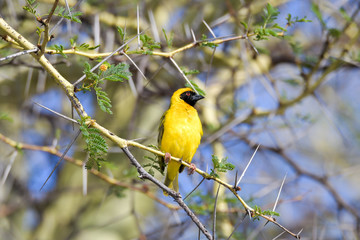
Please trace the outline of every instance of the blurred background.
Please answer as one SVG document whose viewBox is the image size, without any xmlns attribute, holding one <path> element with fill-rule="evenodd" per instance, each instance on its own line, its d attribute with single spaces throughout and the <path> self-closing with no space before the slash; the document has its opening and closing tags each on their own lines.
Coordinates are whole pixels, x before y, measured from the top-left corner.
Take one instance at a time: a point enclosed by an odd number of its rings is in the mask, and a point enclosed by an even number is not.
<svg viewBox="0 0 360 240">
<path fill-rule="evenodd" d="M 73 12 L 81 12 L 80 23 L 63 21 L 53 29 L 54 38 L 48 44 L 49 49 L 62 45 L 66 50 L 71 48 L 70 38 L 75 39 L 78 47 L 83 43 L 101 47 L 86 52 L 95 53 L 112 52 L 125 42 L 116 28 L 120 27 L 126 32 L 125 40 L 137 35 L 137 6 L 140 30 L 161 45 L 155 52 L 169 52 L 201 38 L 214 38 L 206 23 L 217 37 L 230 37 L 253 33 L 263 25 L 267 2 L 279 10 L 279 15 L 267 27 L 283 32 L 273 24 L 286 29 L 283 37 L 268 36 L 266 40 L 255 41 L 255 37 L 224 42 L 215 47 L 198 46 L 177 53 L 173 58 L 184 71 L 199 70 L 189 76 L 207 95 L 196 105 L 205 131 L 202 142 L 193 160 L 197 167 L 209 173 L 212 168 L 212 154 L 224 159 L 236 166 L 234 170 L 218 175 L 232 185 L 244 170 L 256 148 L 260 146 L 240 183 L 240 195 L 251 207 L 258 206 L 263 210 L 273 210 L 280 187 L 285 179 L 275 211 L 281 215 L 276 220 L 294 233 L 301 232 L 302 239 L 360 239 L 360 164 L 359 160 L 360 122 L 360 99 L 359 2 L 350 0 L 316 1 L 284 0 L 278 1 L 246 0 L 204 1 L 83 1 L 67 0 Z M 38 146 L 52 146 L 63 152 L 76 135 L 77 129 L 68 121 L 34 104 L 36 102 L 71 118 L 71 104 L 63 91 L 31 56 L 25 55 L 0 62 L 0 234 L 3 239 L 205 239 L 196 226 L 176 203 L 150 182 L 140 180 L 135 169 L 120 149 L 108 142 L 110 148 L 101 169 L 102 178 L 95 171 L 87 172 L 79 161 L 74 164 L 70 159 L 86 161 L 85 143 L 80 136 L 66 155 L 71 158 L 61 163 L 42 190 L 40 189 L 59 159 L 57 155 L 29 149 L 15 150 L 6 139 Z M 132 77 L 126 82 L 105 82 L 102 86 L 111 99 L 113 115 L 100 111 L 94 92 L 76 93 L 87 113 L 99 123 L 122 138 L 136 140 L 146 145 L 156 145 L 160 117 L 168 107 L 172 93 L 185 85 L 186 81 L 168 58 L 135 52 L 141 46 L 136 39 L 129 44 L 128 56 L 117 55 L 109 59 L 110 64 L 129 63 Z M 250 219 L 230 191 L 222 187 L 218 196 L 216 224 L 216 239 L 292 239 L 289 235 L 273 224 L 262 220 Z M 35 18 L 22 8 L 28 4 L 21 0 L 0 0 L 0 15 L 15 29 L 34 44 L 38 42 L 37 28 L 42 28 Z M 212 229 L 215 197 L 218 185 L 211 181 L 204 181 L 185 201 L 200 218 L 208 229 Z M 47 54 L 47 58 L 71 84 L 82 76 L 85 62 L 95 65 L 98 60 L 75 54 Z M 203 177 L 195 173 L 189 177 L 185 172 L 180 175 L 180 192 L 184 197 L 199 184 Z M 54 1 L 38 0 L 36 11 L 42 17 L 46 17 Z M 140 163 L 147 166 L 151 153 L 131 147 L 132 152 Z M 19 51 L 1 38 L 0 43 L 0 58 Z M 297 22 L 288 27 L 286 18 L 290 15 L 312 22 Z M 148 166 L 158 179 L 163 181 L 164 176 Z M 61 19 L 55 15 L 49 27 L 53 27 Z M 66 9 L 66 3 L 61 0 L 58 5 Z M 173 41 L 170 47 L 164 33 Z M 116 183 L 107 180 L 116 179 Z"/>
</svg>

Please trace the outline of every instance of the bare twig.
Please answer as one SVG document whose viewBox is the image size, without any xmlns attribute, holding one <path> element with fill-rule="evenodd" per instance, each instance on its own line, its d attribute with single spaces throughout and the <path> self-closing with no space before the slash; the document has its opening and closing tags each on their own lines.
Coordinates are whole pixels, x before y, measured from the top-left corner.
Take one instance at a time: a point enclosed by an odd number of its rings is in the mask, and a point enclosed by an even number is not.
<svg viewBox="0 0 360 240">
<path fill-rule="evenodd" d="M 2 58 L 0 58 L 0 62 L 3 61 L 13 58 L 23 55 L 33 53 L 38 51 L 39 49 L 37 48 L 32 49 L 23 51 L 13 54 L 10 55 Z"/>
<path fill-rule="evenodd" d="M 140 17 L 139 8 L 139 4 L 137 4 L 137 32 L 138 48 L 142 47 L 141 46 L 140 35 Z"/>
<path fill-rule="evenodd" d="M 235 232 L 237 229 L 242 223 L 246 217 L 247 215 L 248 217 L 248 213 L 245 213 L 243 217 L 240 221 L 240 222 L 236 224 L 238 225 L 236 225 L 231 233 L 227 239 L 228 240 L 230 240 L 232 236 Z"/>
<path fill-rule="evenodd" d="M 55 171 L 58 166 L 59 166 L 61 162 L 64 158 L 67 153 L 78 137 L 80 135 L 81 131 L 79 129 L 78 131 L 71 142 L 70 142 L 60 158 L 51 172 L 41 187 L 40 190 L 41 191 L 48 181 L 52 175 Z"/>
<path fill-rule="evenodd" d="M 275 200 L 274 206 L 272 211 L 275 211 L 276 208 L 278 203 L 281 192 L 287 176 L 287 175 L 286 173 L 281 184 L 279 191 L 277 195 L 276 202 Z"/>
<path fill-rule="evenodd" d="M 147 80 L 148 80 L 144 74 L 134 61 L 131 59 L 129 55 L 128 55 L 123 51 L 122 50 L 122 54 L 128 58 L 129 60 L 135 67 L 139 72 L 144 79 Z M 131 79 L 130 83 L 131 89 L 132 90 L 134 95 L 137 96 L 137 94 L 135 86 L 132 79 Z"/>
<path fill-rule="evenodd" d="M 191 31 L 192 39 L 193 37 L 193 42 L 196 43 L 197 42 L 193 29 L 189 30 Z"/>
<path fill-rule="evenodd" d="M 280 195 L 284 184 L 286 179 L 287 174 L 285 174 L 285 175 L 282 182 L 278 192 L 277 197 L 274 204 L 272 211 L 275 212 L 277 205 L 278 204 Z M 266 225 L 268 222 L 265 223 L 265 224 Z"/>
<path fill-rule="evenodd" d="M 86 165 L 87 163 L 89 158 L 89 154 L 87 152 L 85 160 L 83 161 L 82 172 L 82 178 L 83 176 L 82 180 L 83 186 L 82 191 L 83 189 L 83 196 L 86 196 L 87 194 L 88 178 L 88 168 L 87 170 Z"/>
<path fill-rule="evenodd" d="M 160 42 L 161 41 L 160 38 L 158 29 L 156 23 L 154 15 L 152 10 L 149 10 L 148 13 L 150 21 L 152 31 L 154 38 L 156 42 Z"/>
<path fill-rule="evenodd" d="M 207 73 L 206 80 L 205 79 L 205 84 L 206 84 L 208 80 L 211 73 L 211 69 L 214 57 L 217 47 L 218 46 L 215 46 L 212 53 L 209 64 L 208 66 L 209 66 Z M 209 32 L 211 33 L 214 38 L 216 38 L 216 36 L 212 29 L 211 28 L 204 19 L 203 21 L 204 25 L 208 28 Z"/>
<path fill-rule="evenodd" d="M 218 188 L 216 193 L 214 205 L 213 216 L 213 235 L 212 233 L 213 239 L 215 239 L 216 231 L 216 212 L 217 204 L 219 193 L 219 191 L 221 186 L 222 185 L 218 184 Z"/>
<path fill-rule="evenodd" d="M 77 121 L 71 118 L 66 116 L 51 109 L 46 107 L 39 103 L 33 101 L 33 103 L 53 113 L 61 117 L 74 123 L 79 124 Z"/>
<path fill-rule="evenodd" d="M 1 179 L 0 186 L 3 186 L 9 174 L 14 162 L 16 157 L 18 153 L 18 152 L 19 151 L 15 150 L 10 154 L 9 158 L 9 162 L 6 167 L 4 171 L 3 175 Z"/>
<path fill-rule="evenodd" d="M 282 232 L 272 239 L 272 240 L 276 240 L 277 239 L 285 233 L 285 231 L 282 231 Z"/>
<path fill-rule="evenodd" d="M 195 188 L 186 195 L 183 199 L 184 201 L 198 188 L 202 183 L 205 179 L 204 176 L 203 178 Z"/>
<path fill-rule="evenodd" d="M 69 6 L 68 0 L 65 0 L 66 9 L 68 12 L 71 19 L 72 19 L 72 15 L 71 10 Z M 70 21 L 67 21 L 68 32 L 70 35 L 72 31 L 71 24 L 71 20 L 69 20 Z M 97 45 L 96 43 L 95 45 Z"/>
<path fill-rule="evenodd" d="M 173 58 L 170 58 L 171 62 L 173 63 L 176 68 L 181 74 L 192 88 L 197 94 L 198 94 L 197 90 L 196 90 L 190 81 L 184 73 L 177 64 Z"/>
<path fill-rule="evenodd" d="M 245 174 L 245 173 L 247 170 L 252 161 L 258 150 L 260 146 L 260 144 L 258 144 L 258 145 L 249 161 L 241 175 L 236 185 L 237 186 L 238 186 L 242 179 Z"/>
</svg>

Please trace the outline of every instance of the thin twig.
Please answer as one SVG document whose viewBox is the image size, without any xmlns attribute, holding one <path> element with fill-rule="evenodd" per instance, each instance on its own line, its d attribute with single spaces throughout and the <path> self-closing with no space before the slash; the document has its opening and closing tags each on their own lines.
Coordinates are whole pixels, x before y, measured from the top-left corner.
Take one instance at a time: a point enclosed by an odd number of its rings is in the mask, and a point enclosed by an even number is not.
<svg viewBox="0 0 360 240">
<path fill-rule="evenodd" d="M 184 201 L 198 188 L 202 183 L 205 179 L 205 177 L 203 177 L 203 178 L 195 188 L 183 198 Z"/>
<path fill-rule="evenodd" d="M 160 42 L 161 41 L 160 38 L 158 29 L 156 23 L 154 15 L 152 10 L 149 10 L 148 13 L 150 21 L 152 31 L 154 38 L 156 42 Z"/>
<path fill-rule="evenodd" d="M 274 204 L 272 211 L 275 212 L 277 205 L 278 204 L 280 195 L 284 184 L 287 176 L 287 172 L 284 177 L 278 192 L 277 197 Z M 270 221 L 267 221 L 264 226 L 269 222 Z M 271 217 L 274 215 L 270 215 Z"/>
<path fill-rule="evenodd" d="M 209 66 L 206 77 L 205 84 L 205 86 L 207 82 L 211 73 L 211 70 L 214 57 L 217 47 L 216 44 L 215 46 L 212 53 L 209 64 L 208 66 Z M 216 36 L 212 29 L 210 27 L 204 19 L 203 21 L 204 25 L 208 28 L 209 32 L 211 33 L 214 38 L 216 38 Z"/>
<path fill-rule="evenodd" d="M 275 211 L 276 208 L 278 203 L 281 192 L 287 176 L 287 174 L 285 174 L 285 175 L 282 182 L 278 193 L 277 196 L 274 206 L 272 211 Z"/>
<path fill-rule="evenodd" d="M 197 94 L 198 94 L 197 90 L 195 88 L 187 77 L 177 64 L 174 59 L 170 57 L 171 62 L 173 63 L 176 68 L 181 74 L 192 88 Z"/>
<path fill-rule="evenodd" d="M 135 67 L 146 81 L 148 81 L 147 77 L 144 74 L 134 61 L 131 59 L 129 55 L 128 55 L 123 51 L 122 50 L 122 54 L 128 58 L 129 60 Z M 134 87 L 133 95 L 134 94 L 136 97 L 137 95 L 136 89 L 134 83 L 132 83 Z M 133 81 L 132 78 L 131 81 Z M 134 93 L 135 91 L 135 95 Z M 130 85 L 131 87 L 131 84 Z"/>
<path fill-rule="evenodd" d="M 213 215 L 213 235 L 212 233 L 213 239 L 215 239 L 216 231 L 216 211 L 218 198 L 220 187 L 222 185 L 218 184 L 218 187 L 217 192 L 215 198 L 214 206 Z"/>
<path fill-rule="evenodd" d="M 25 98 L 26 100 L 29 94 L 30 86 L 33 73 L 34 69 L 33 68 L 29 68 L 29 69 L 26 82 L 24 93 Z"/>
<path fill-rule="evenodd" d="M 236 230 L 242 223 L 246 217 L 247 215 L 248 217 L 248 213 L 245 213 L 243 217 L 240 222 L 236 225 L 231 233 L 227 239 L 228 240 L 230 239 L 235 232 Z"/>
<path fill-rule="evenodd" d="M 120 51 L 121 50 L 133 40 L 139 35 L 139 34 L 130 39 L 125 43 L 106 57 L 100 62 L 91 69 L 90 72 L 93 72 L 95 70 L 111 57 L 116 53 Z M 83 76 L 78 79 L 74 84 L 73 82 L 73 86 L 75 86 L 80 83 L 80 82 L 86 78 L 86 77 L 85 73 Z"/>
<path fill-rule="evenodd" d="M 52 175 L 55 171 L 56 169 L 64 158 L 67 153 L 72 145 L 73 145 L 76 140 L 80 134 L 81 132 L 79 129 L 78 131 L 71 142 L 67 147 L 62 155 L 51 172 L 41 187 L 40 190 L 41 191 L 48 181 Z"/>
<path fill-rule="evenodd" d="M 202 20 L 202 21 L 207 28 L 214 38 L 216 38 L 216 36 L 212 29 L 210 27 L 205 20 Z"/>
<path fill-rule="evenodd" d="M 88 183 L 88 170 L 86 166 L 87 163 L 89 158 L 89 153 L 87 153 L 86 156 L 85 160 L 83 161 L 82 172 L 82 176 L 83 190 L 82 188 L 83 192 L 83 196 L 86 196 L 87 195 Z"/>
<path fill-rule="evenodd" d="M 282 232 L 272 239 L 272 240 L 276 240 L 277 239 L 285 233 L 285 231 L 282 231 Z"/>
<path fill-rule="evenodd" d="M 38 48 L 34 48 L 34 49 L 22 51 L 17 53 L 12 54 L 8 56 L 1 58 L 0 57 L 0 62 L 3 61 L 13 58 L 23 55 L 28 54 L 39 51 L 39 49 Z"/>
<path fill-rule="evenodd" d="M 33 101 L 33 103 L 53 113 L 61 117 L 74 123 L 79 124 L 77 121 L 71 118 L 66 116 L 51 109 L 46 107 L 43 105 L 39 103 Z"/>
<path fill-rule="evenodd" d="M 139 50 L 141 46 L 140 35 L 140 18 L 139 14 L 140 16 L 139 9 L 139 4 L 137 4 L 137 34 L 138 44 L 138 48 Z"/>
<path fill-rule="evenodd" d="M 2 177 L 1 180 L 0 186 L 3 186 L 9 174 L 14 162 L 16 157 L 18 153 L 18 152 L 19 151 L 15 150 L 10 154 L 9 158 L 9 162 L 5 169 Z"/>
<path fill-rule="evenodd" d="M 192 39 L 193 37 L 193 42 L 196 43 L 197 42 L 193 29 L 189 30 L 191 31 Z"/>
<path fill-rule="evenodd" d="M 249 161 L 241 175 L 236 185 L 237 186 L 238 186 L 242 179 L 245 174 L 245 173 L 247 170 L 252 161 L 258 150 L 260 146 L 260 144 L 258 144 L 258 145 Z"/>
</svg>

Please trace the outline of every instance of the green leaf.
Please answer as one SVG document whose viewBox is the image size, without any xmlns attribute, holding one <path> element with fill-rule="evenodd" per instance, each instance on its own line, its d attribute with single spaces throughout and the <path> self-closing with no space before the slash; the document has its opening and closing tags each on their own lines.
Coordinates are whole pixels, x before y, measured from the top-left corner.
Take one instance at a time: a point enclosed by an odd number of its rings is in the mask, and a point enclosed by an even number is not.
<svg viewBox="0 0 360 240">
<path fill-rule="evenodd" d="M 100 87 L 95 87 L 97 88 L 94 88 L 97 98 L 97 101 L 99 106 L 101 110 L 110 114 L 112 114 L 111 107 L 112 107 L 111 102 L 111 101 L 108 97 L 106 92 L 102 91 Z"/>
<path fill-rule="evenodd" d="M 78 121 L 80 125 L 80 131 L 82 132 L 82 136 L 86 143 L 86 148 L 84 149 L 88 152 L 89 156 L 88 162 L 86 164 L 86 169 L 90 169 L 95 166 L 100 170 L 101 166 L 101 162 L 105 161 L 104 156 L 107 154 L 108 150 L 108 146 L 105 139 L 100 135 L 100 131 L 97 129 L 93 128 L 89 128 L 86 124 L 86 120 L 91 118 L 89 117 L 85 117 L 87 118 L 82 118 Z"/>
<path fill-rule="evenodd" d="M 0 120 L 5 120 L 6 121 L 13 122 L 13 119 L 6 113 L 0 113 Z"/>
<path fill-rule="evenodd" d="M 82 15 L 82 13 L 80 12 L 73 12 L 72 11 L 70 20 L 74 22 L 81 23 L 82 23 L 80 19 L 77 17 Z"/>
<path fill-rule="evenodd" d="M 348 22 L 351 22 L 352 20 L 351 16 L 349 15 L 348 14 L 344 8 L 342 7 L 341 6 L 340 10 L 339 10 L 344 19 Z"/>
<path fill-rule="evenodd" d="M 214 48 L 218 46 L 218 44 L 212 43 L 213 42 L 207 40 L 207 36 L 204 34 L 202 34 L 201 40 L 203 41 L 198 45 L 203 46 L 209 47 L 214 49 Z"/>
<path fill-rule="evenodd" d="M 324 27 L 326 26 L 326 25 L 323 19 L 322 12 L 321 14 L 320 9 L 318 5 L 314 3 L 312 3 L 311 9 L 312 11 L 316 16 L 320 22 L 323 28 Z"/>
<path fill-rule="evenodd" d="M 284 81 L 284 82 L 292 86 L 299 86 L 300 85 L 300 81 L 295 79 L 287 79 L 282 81 Z"/>
<path fill-rule="evenodd" d="M 193 89 L 194 90 L 195 90 L 201 95 L 205 97 L 206 95 L 205 91 L 200 88 L 193 80 L 190 80 L 190 82 L 192 85 L 192 86 L 188 83 L 185 84 L 185 86 Z M 194 87 L 195 89 L 192 88 Z"/>
<path fill-rule="evenodd" d="M 275 31 L 271 29 L 267 29 L 269 35 L 270 34 L 272 36 L 277 37 L 277 35 L 278 37 L 277 32 L 275 32 Z"/>
<path fill-rule="evenodd" d="M 167 45 L 170 49 L 171 48 L 173 44 L 174 33 L 172 32 L 171 31 L 169 38 L 167 35 L 165 29 L 162 29 L 164 35 L 167 43 Z"/>
<path fill-rule="evenodd" d="M 274 211 L 268 210 L 262 211 L 260 207 L 256 205 L 254 207 L 253 220 L 260 220 L 259 216 L 261 215 L 274 216 L 280 216 L 280 214 Z"/>
<path fill-rule="evenodd" d="M 88 50 L 94 50 L 100 47 L 100 44 L 92 47 L 89 47 Z"/>
<path fill-rule="evenodd" d="M 267 24 L 270 24 L 274 22 L 277 18 L 277 17 L 280 13 L 278 9 L 274 7 L 270 4 L 268 3 L 264 9 L 264 11 L 263 9 L 265 15 L 263 16 L 264 22 L 263 24 L 264 28 L 265 28 Z"/>
<path fill-rule="evenodd" d="M 328 29 L 330 35 L 335 38 L 339 38 L 341 36 L 342 32 L 338 29 L 334 28 L 329 28 L 331 29 Z"/>
<path fill-rule="evenodd" d="M 183 72 L 187 77 L 187 75 L 198 74 L 199 72 L 200 71 L 196 69 L 190 70 L 185 69 L 187 68 L 181 67 L 180 67 Z"/>
<path fill-rule="evenodd" d="M 114 194 L 116 197 L 121 198 L 125 197 L 126 196 L 124 192 L 128 189 L 127 188 L 119 186 L 111 185 L 113 186 L 110 186 L 108 193 L 108 195 Z"/>
<path fill-rule="evenodd" d="M 240 25 L 241 23 L 244 27 L 246 31 L 248 28 L 248 24 L 246 22 L 242 21 L 240 21 Z"/>
<path fill-rule="evenodd" d="M 153 51 L 152 50 L 156 48 L 161 48 L 160 43 L 154 41 L 152 38 L 145 34 L 141 35 L 140 36 L 140 40 L 141 40 L 143 44 L 143 48 Z"/>
<path fill-rule="evenodd" d="M 26 0 L 26 2 L 27 6 L 23 6 L 23 9 L 28 12 L 36 16 L 36 12 L 37 14 L 36 10 L 38 6 L 38 3 L 36 3 L 36 0 Z"/>
<path fill-rule="evenodd" d="M 126 33 L 123 29 L 124 28 L 118 27 L 120 26 L 117 26 L 117 30 L 119 34 L 122 41 L 126 40 L 125 39 Z"/>
<path fill-rule="evenodd" d="M 57 6 L 55 10 L 54 15 L 70 20 L 74 22 L 81 23 L 81 21 L 78 17 L 82 15 L 82 12 L 76 11 L 75 12 L 73 8 L 70 8 L 71 15 L 70 13 L 69 13 L 67 9 L 66 9 L 62 6 Z"/>
<path fill-rule="evenodd" d="M 73 48 L 76 44 L 76 40 L 77 36 L 73 37 L 75 38 L 70 38 L 69 42 L 70 41 L 71 48 L 72 46 Z"/>
<path fill-rule="evenodd" d="M 281 30 L 282 31 L 286 32 L 287 30 L 284 28 L 280 26 L 276 23 L 272 26 L 272 28 Z"/>
<path fill-rule="evenodd" d="M 106 71 L 102 73 L 101 77 L 105 79 L 106 80 L 123 82 L 124 80 L 128 80 L 132 75 L 130 71 L 129 70 L 129 65 L 125 63 L 120 63 L 116 65 L 110 65 L 110 66 Z"/>
<path fill-rule="evenodd" d="M 296 42 L 290 41 L 289 43 L 294 53 L 297 55 L 301 54 L 303 51 L 302 47 L 300 43 L 301 42 L 295 41 Z"/>
<path fill-rule="evenodd" d="M 44 28 L 37 27 L 36 33 L 37 33 L 39 37 L 41 36 L 42 32 L 46 31 L 45 30 Z"/>
<path fill-rule="evenodd" d="M 234 165 L 228 162 L 227 161 L 228 158 L 223 158 L 220 160 L 216 155 L 212 155 L 213 169 L 211 169 L 211 171 L 210 175 L 218 177 L 218 173 L 217 175 L 216 172 L 226 172 L 230 170 L 232 170 L 236 167 Z"/>
<path fill-rule="evenodd" d="M 132 75 L 129 69 L 129 65 L 125 63 L 120 63 L 116 65 L 111 65 L 106 62 L 104 63 L 105 67 L 104 69 L 99 69 L 98 73 L 91 72 L 91 67 L 89 63 L 85 62 L 83 71 L 86 76 L 86 81 L 83 82 L 82 87 L 78 90 L 83 91 L 89 91 L 93 88 L 97 97 L 97 101 L 99 106 L 102 111 L 112 114 L 111 107 L 111 101 L 107 94 L 99 85 L 103 83 L 105 80 L 122 82 L 129 79 Z M 88 45 L 83 43 L 80 47 L 86 48 Z"/>
<path fill-rule="evenodd" d="M 54 45 L 52 46 L 56 51 L 56 53 L 58 53 L 64 57 L 64 58 L 68 58 L 67 57 L 63 52 L 64 48 L 62 45 Z"/>
</svg>

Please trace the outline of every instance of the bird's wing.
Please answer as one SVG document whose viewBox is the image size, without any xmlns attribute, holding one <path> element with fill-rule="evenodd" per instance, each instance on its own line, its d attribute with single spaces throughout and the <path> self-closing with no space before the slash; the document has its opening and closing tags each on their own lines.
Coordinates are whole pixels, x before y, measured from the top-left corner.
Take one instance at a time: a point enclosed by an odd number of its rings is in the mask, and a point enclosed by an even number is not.
<svg viewBox="0 0 360 240">
<path fill-rule="evenodd" d="M 161 148 L 161 143 L 164 131 L 164 123 L 166 111 L 161 118 L 160 121 L 160 123 L 158 131 L 158 146 L 160 150 Z M 165 169 L 165 162 L 164 157 L 158 156 L 159 164 L 162 175 L 163 174 Z"/>
</svg>

